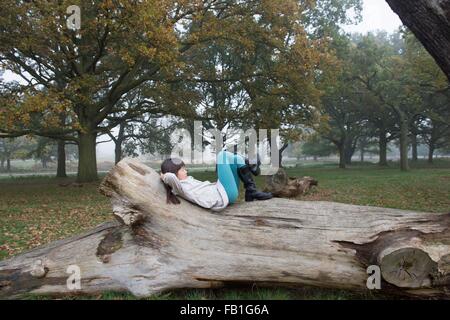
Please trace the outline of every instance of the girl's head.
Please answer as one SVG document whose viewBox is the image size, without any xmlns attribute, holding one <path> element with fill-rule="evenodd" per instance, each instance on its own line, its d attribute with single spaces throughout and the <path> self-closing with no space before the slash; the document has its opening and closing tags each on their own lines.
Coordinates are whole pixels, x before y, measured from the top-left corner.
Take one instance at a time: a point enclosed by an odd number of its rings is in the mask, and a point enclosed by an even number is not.
<svg viewBox="0 0 450 320">
<path fill-rule="evenodd" d="M 183 180 L 187 178 L 187 171 L 184 163 L 181 159 L 175 158 L 170 158 L 163 161 L 161 165 L 161 173 L 165 174 L 169 172 L 175 174 L 179 180 Z M 165 184 L 166 191 L 167 197 L 167 203 L 178 204 L 180 203 L 179 199 L 172 193 L 172 188 Z"/>
<path fill-rule="evenodd" d="M 164 174 L 168 172 L 174 173 L 177 177 L 179 180 L 183 180 L 187 178 L 187 171 L 184 163 L 181 159 L 175 158 L 169 158 L 164 161 L 161 165 L 161 172 Z"/>
</svg>

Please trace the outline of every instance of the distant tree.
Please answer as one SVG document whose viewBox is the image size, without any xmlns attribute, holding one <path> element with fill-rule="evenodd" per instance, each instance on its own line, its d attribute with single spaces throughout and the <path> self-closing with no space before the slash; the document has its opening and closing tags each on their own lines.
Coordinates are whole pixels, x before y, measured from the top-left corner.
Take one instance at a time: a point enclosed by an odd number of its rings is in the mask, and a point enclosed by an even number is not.
<svg viewBox="0 0 450 320">
<path fill-rule="evenodd" d="M 380 84 L 381 80 L 379 76 L 383 67 L 379 61 L 393 52 L 402 50 L 402 43 L 399 39 L 399 34 L 395 33 L 390 37 L 384 32 L 374 34 L 362 35 L 357 34 L 353 36 L 353 42 L 356 46 L 353 51 L 352 58 L 353 79 L 359 80 L 354 85 L 354 89 L 361 98 L 364 113 L 370 125 L 364 129 L 366 137 L 377 137 L 378 141 L 379 159 L 379 166 L 388 166 L 387 157 L 388 143 L 399 137 L 399 127 L 395 111 L 385 103 L 376 88 Z"/>
<path fill-rule="evenodd" d="M 370 154 L 379 153 L 379 151 L 377 147 L 377 141 L 372 137 L 369 135 L 362 135 L 358 141 L 357 148 L 358 151 L 359 149 L 360 157 L 360 162 L 364 162 L 365 160 L 365 156 L 367 153 Z"/>
<path fill-rule="evenodd" d="M 336 54 L 339 60 L 339 67 L 332 80 L 328 82 L 324 89 L 324 94 L 321 99 L 321 116 L 326 120 L 319 126 L 317 131 L 321 134 L 323 138 L 328 140 L 335 145 L 339 153 L 339 167 L 344 168 L 351 163 L 352 156 L 355 153 L 358 140 L 363 133 L 368 124 L 367 114 L 364 110 L 365 102 L 365 96 L 358 92 L 357 87 L 359 83 L 355 75 L 355 70 L 353 58 L 355 48 L 348 37 L 336 35 L 333 44 Z"/>
<path fill-rule="evenodd" d="M 428 147 L 428 162 L 432 164 L 435 151 L 441 149 L 447 148 L 450 144 L 450 115 L 448 112 L 448 107 L 446 106 L 445 110 L 447 114 L 445 117 L 442 113 L 438 115 L 432 116 L 428 119 L 422 124 L 422 136 L 424 141 Z"/>
<path fill-rule="evenodd" d="M 321 138 L 319 134 L 315 134 L 308 138 L 306 142 L 302 144 L 300 154 L 305 156 L 312 157 L 316 160 L 320 157 L 327 157 L 337 152 L 336 146 L 328 140 Z"/>
<path fill-rule="evenodd" d="M 416 119 L 416 123 L 412 126 L 411 131 L 412 135 L 421 135 L 429 150 L 428 157 L 428 161 L 432 164 L 434 152 L 450 143 L 450 113 L 449 109 L 450 101 L 450 84 L 447 78 L 433 59 L 418 40 L 410 33 L 410 32 L 405 34 L 406 44 L 406 50 L 405 54 L 406 60 L 414 76 L 412 80 L 413 87 L 417 93 L 419 91 L 421 107 L 420 113 Z M 413 149 L 413 157 L 417 155 L 417 151 Z"/>
<path fill-rule="evenodd" d="M 123 154 L 129 156 L 137 156 L 141 154 L 146 154 L 161 157 L 170 157 L 174 146 L 172 139 L 172 136 L 175 130 L 180 129 L 188 130 L 185 120 L 177 117 L 171 117 L 151 118 L 151 117 L 138 123 L 131 123 L 126 129 L 126 134 L 127 139 L 124 144 Z"/>
<path fill-rule="evenodd" d="M 42 137 L 38 137 L 34 139 L 34 143 L 31 147 L 29 152 L 27 156 L 32 157 L 37 160 L 41 161 L 42 168 L 47 169 L 48 167 L 48 163 L 54 162 L 57 157 L 57 145 L 55 140 L 48 138 Z"/>
<path fill-rule="evenodd" d="M 395 119 L 395 125 L 398 129 L 398 136 L 400 147 L 400 166 L 403 171 L 409 170 L 408 157 L 408 152 L 410 129 L 414 123 L 418 116 L 422 114 L 423 105 L 420 90 L 417 89 L 414 71 L 407 58 L 407 51 L 405 37 L 397 33 L 392 36 L 388 36 L 384 33 L 374 35 L 370 34 L 363 37 L 359 43 L 361 49 L 358 53 L 363 64 L 358 64 L 364 71 L 365 77 L 358 77 L 361 83 L 361 89 L 366 91 L 365 94 L 374 96 L 379 100 L 378 109 L 381 115 L 390 109 Z M 370 59 L 366 58 L 368 53 L 370 53 Z M 395 132 L 391 137 L 397 136 Z"/>
<path fill-rule="evenodd" d="M 28 158 L 26 154 L 29 143 L 29 137 L 23 137 L 9 138 L 0 138 L 0 167 L 1 171 L 5 171 L 10 172 L 11 170 L 11 160 L 16 159 L 24 159 Z"/>
</svg>

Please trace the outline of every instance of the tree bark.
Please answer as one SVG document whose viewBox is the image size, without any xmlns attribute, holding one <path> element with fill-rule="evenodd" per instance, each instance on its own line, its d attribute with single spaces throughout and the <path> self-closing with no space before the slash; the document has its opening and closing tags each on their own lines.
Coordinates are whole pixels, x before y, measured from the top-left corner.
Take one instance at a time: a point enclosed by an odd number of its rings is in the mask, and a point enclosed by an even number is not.
<svg viewBox="0 0 450 320">
<path fill-rule="evenodd" d="M 388 166 L 387 157 L 387 143 L 388 143 L 385 131 L 381 131 L 379 137 L 379 165 L 382 166 Z"/>
<path fill-rule="evenodd" d="M 387 0 L 393 11 L 397 13 L 402 21 L 415 35 L 434 58 L 450 81 L 450 0 Z"/>
<path fill-rule="evenodd" d="M 417 162 L 418 160 L 418 149 L 417 136 L 416 134 L 412 134 L 411 137 L 412 155 L 412 161 Z"/>
<path fill-rule="evenodd" d="M 339 168 L 344 169 L 346 168 L 346 164 L 345 149 L 344 145 L 338 145 L 339 159 Z"/>
<path fill-rule="evenodd" d="M 84 133 L 79 133 L 79 146 L 78 144 L 79 152 L 78 169 L 77 182 L 90 182 L 94 181 L 98 179 L 96 157 L 96 134 L 93 132 L 86 132 Z"/>
<path fill-rule="evenodd" d="M 345 152 L 345 164 L 349 166 L 353 165 L 352 164 L 352 155 L 348 149 L 346 149 Z"/>
<path fill-rule="evenodd" d="M 409 171 L 408 154 L 408 133 L 409 129 L 408 122 L 407 118 L 400 112 L 399 111 L 400 125 L 400 167 L 401 171 Z"/>
<path fill-rule="evenodd" d="M 428 159 L 428 163 L 432 164 L 433 162 L 434 154 L 434 150 L 435 150 L 434 146 L 432 142 L 430 142 L 429 145 Z"/>
<path fill-rule="evenodd" d="M 128 291 L 140 297 L 178 288 L 210 288 L 239 283 L 254 283 L 291 286 L 304 285 L 366 291 L 368 265 L 377 265 L 381 268 L 382 284 L 381 292 L 426 298 L 433 297 L 450 298 L 450 214 L 427 213 L 325 202 L 299 201 L 275 198 L 270 200 L 235 204 L 218 213 L 201 208 L 184 200 L 178 205 L 167 204 L 165 190 L 157 172 L 136 160 L 124 159 L 110 171 L 100 186 L 101 192 L 110 198 L 117 221 L 103 224 L 87 233 L 40 247 L 0 263 L 0 297 L 10 298 L 27 292 L 44 294 L 97 293 L 105 290 Z M 70 265 L 79 266 L 81 273 L 81 288 L 72 290 L 66 285 L 69 274 L 65 273 Z"/>
<path fill-rule="evenodd" d="M 125 129 L 126 123 L 124 122 L 119 125 L 119 130 L 117 138 L 115 138 L 111 135 L 114 138 L 115 145 L 115 164 L 116 164 L 122 160 L 123 156 L 123 152 L 122 145 L 125 139 Z"/>
<path fill-rule="evenodd" d="M 67 177 L 66 170 L 66 158 L 65 145 L 65 141 L 63 140 L 58 140 L 58 146 L 57 150 L 58 154 L 57 165 L 57 177 L 59 178 L 63 178 Z"/>
<path fill-rule="evenodd" d="M 121 161 L 122 157 L 123 157 L 122 152 L 123 154 L 122 147 L 122 141 L 118 140 L 117 141 L 115 144 L 115 164 L 116 164 Z"/>
<path fill-rule="evenodd" d="M 7 158 L 6 161 L 6 170 L 8 173 L 11 172 L 11 162 L 10 158 Z"/>
<path fill-rule="evenodd" d="M 344 149 L 345 159 L 345 164 L 347 165 L 351 165 L 352 163 L 352 158 L 354 154 L 355 150 L 353 139 L 347 139 L 345 143 Z"/>
<path fill-rule="evenodd" d="M 288 143 L 284 143 L 282 147 L 278 150 L 279 156 L 278 162 L 279 160 L 278 166 L 279 168 L 283 168 L 282 163 L 283 157 L 283 153 L 287 148 L 289 145 Z"/>
</svg>

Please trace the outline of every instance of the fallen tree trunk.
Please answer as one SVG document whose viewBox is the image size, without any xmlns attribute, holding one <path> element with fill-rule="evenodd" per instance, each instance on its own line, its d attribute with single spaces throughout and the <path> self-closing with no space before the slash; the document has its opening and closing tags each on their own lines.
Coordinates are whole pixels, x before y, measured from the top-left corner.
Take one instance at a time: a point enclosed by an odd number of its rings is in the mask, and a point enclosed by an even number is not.
<svg viewBox="0 0 450 320">
<path fill-rule="evenodd" d="M 109 173 L 101 184 L 101 192 L 111 198 L 114 214 L 118 221 L 104 224 L 82 235 L 49 244 L 0 263 L 0 297 L 13 297 L 26 292 L 39 293 L 96 293 L 106 290 L 128 291 L 138 296 L 145 296 L 176 288 L 210 288 L 238 282 L 285 285 L 307 285 L 355 290 L 366 290 L 368 265 L 380 265 L 383 280 L 381 292 L 426 297 L 449 298 L 450 280 L 450 215 L 416 212 L 324 202 L 314 202 L 280 199 L 232 205 L 220 213 L 214 213 L 182 200 L 180 205 L 166 204 L 163 184 L 155 171 L 135 160 L 125 159 L 118 163 Z M 81 273 L 81 289 L 70 290 L 67 286 L 67 268 L 71 265 L 79 266 Z"/>
</svg>

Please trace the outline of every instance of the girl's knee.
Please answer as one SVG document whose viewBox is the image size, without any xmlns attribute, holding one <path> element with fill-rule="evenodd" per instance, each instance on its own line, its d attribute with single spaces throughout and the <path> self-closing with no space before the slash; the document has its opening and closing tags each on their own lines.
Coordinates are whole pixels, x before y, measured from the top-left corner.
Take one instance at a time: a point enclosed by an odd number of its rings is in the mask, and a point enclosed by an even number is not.
<svg viewBox="0 0 450 320">
<path fill-rule="evenodd" d="M 229 156 L 227 153 L 227 151 L 220 151 L 217 155 L 217 164 L 228 164 Z"/>
<path fill-rule="evenodd" d="M 220 151 L 217 155 L 217 165 L 226 165 L 232 168 L 239 168 L 243 166 L 245 166 L 245 161 L 244 157 L 238 154 L 235 154 L 228 151 Z"/>
</svg>

